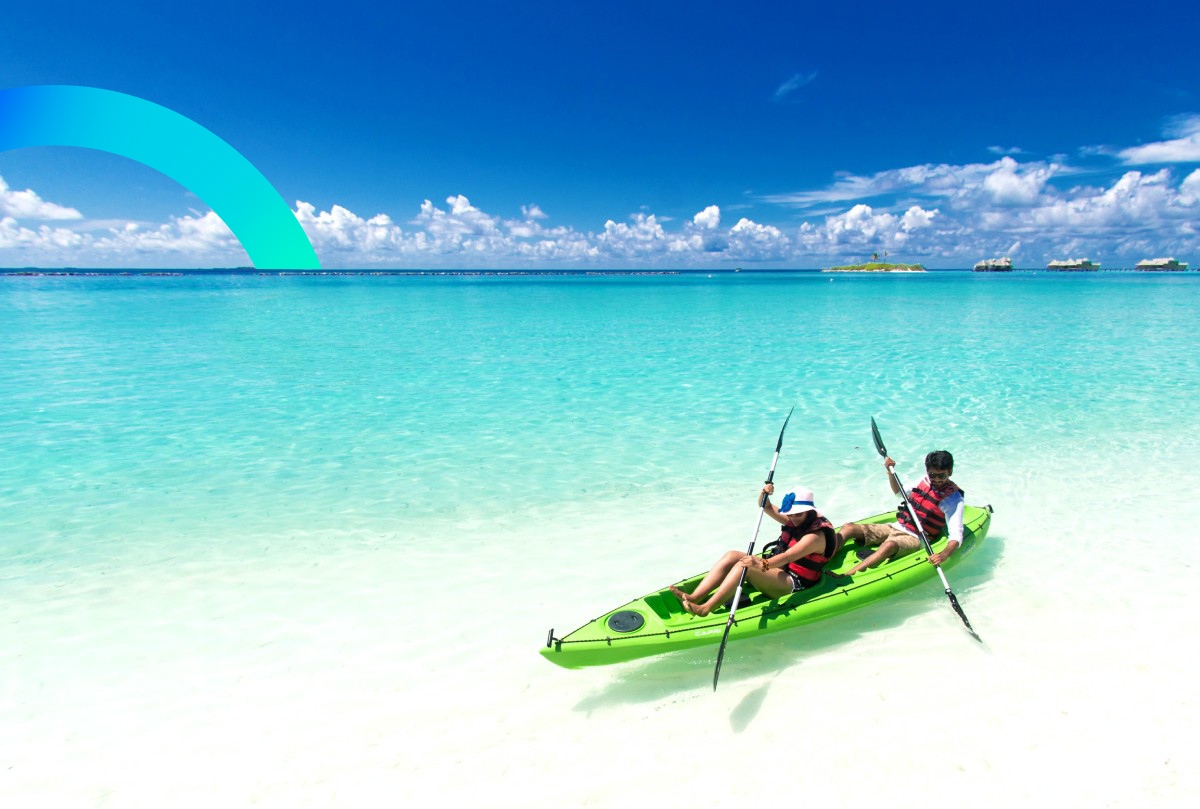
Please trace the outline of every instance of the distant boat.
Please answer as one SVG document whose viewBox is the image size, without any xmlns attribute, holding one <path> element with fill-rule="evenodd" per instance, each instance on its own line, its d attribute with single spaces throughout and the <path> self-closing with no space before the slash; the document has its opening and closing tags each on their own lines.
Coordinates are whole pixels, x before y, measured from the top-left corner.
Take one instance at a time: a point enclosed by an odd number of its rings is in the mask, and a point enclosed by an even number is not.
<svg viewBox="0 0 1200 809">
<path fill-rule="evenodd" d="M 972 269 L 976 272 L 1011 272 L 1013 268 L 1012 265 L 1012 259 L 1007 257 L 982 260 L 976 263 Z"/>
<path fill-rule="evenodd" d="M 1185 271 L 1188 267 L 1188 263 L 1182 263 L 1172 257 L 1165 258 L 1147 259 L 1138 262 L 1135 267 L 1136 270 L 1145 271 Z"/>
<path fill-rule="evenodd" d="M 1047 269 L 1053 271 L 1097 271 L 1100 267 L 1099 262 L 1095 263 L 1085 257 L 1080 259 L 1054 260 L 1047 265 Z"/>
</svg>

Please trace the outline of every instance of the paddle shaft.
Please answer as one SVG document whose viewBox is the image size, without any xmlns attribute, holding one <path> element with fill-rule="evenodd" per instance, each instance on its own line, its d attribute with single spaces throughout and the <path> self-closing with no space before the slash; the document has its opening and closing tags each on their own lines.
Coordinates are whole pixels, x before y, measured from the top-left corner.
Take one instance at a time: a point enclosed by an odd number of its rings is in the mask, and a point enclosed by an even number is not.
<svg viewBox="0 0 1200 809">
<path fill-rule="evenodd" d="M 726 623 L 715 666 L 713 682 L 714 691 L 716 690 L 724 654 L 729 635 L 735 620 L 735 615 L 746 575 L 747 569 L 743 567 L 739 577 L 738 583 L 730 605 L 729 617 Z M 767 495 L 764 490 L 760 498 L 760 504 L 755 527 L 746 555 L 749 556 L 753 554 L 765 510 Z M 779 456 L 781 451 L 783 436 L 794 408 L 789 412 L 779 436 L 770 469 L 765 484 L 771 484 Z"/>
</svg>

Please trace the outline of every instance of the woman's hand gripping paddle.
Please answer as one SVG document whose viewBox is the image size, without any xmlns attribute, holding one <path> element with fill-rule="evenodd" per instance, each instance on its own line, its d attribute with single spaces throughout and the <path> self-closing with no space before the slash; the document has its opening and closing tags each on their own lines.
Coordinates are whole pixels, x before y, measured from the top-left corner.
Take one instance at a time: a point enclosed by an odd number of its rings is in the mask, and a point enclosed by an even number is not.
<svg viewBox="0 0 1200 809">
<path fill-rule="evenodd" d="M 714 691 L 716 690 L 724 653 L 731 629 L 735 622 L 735 614 L 746 574 L 744 567 L 741 572 L 736 590 L 730 603 L 730 611 L 717 656 L 713 680 Z M 794 407 L 789 412 L 780 433 L 768 476 L 765 482 L 769 484 L 773 482 L 773 476 L 781 449 L 784 433 L 793 411 Z M 757 520 L 753 536 L 746 554 L 748 556 L 753 555 L 754 549 L 762 520 L 767 496 L 765 492 L 761 496 Z"/>
<path fill-rule="evenodd" d="M 892 468 L 888 468 L 889 475 L 892 477 L 900 491 L 905 505 L 912 519 L 927 553 L 933 557 L 931 544 L 908 497 L 906 489 Z M 981 638 L 972 627 L 950 586 L 940 565 L 936 566 L 946 594 L 954 610 L 961 619 L 966 628 L 977 641 L 982 642 Z M 875 421 L 872 416 L 871 425 L 874 443 L 877 450 L 882 457 L 887 458 L 888 454 L 882 440 Z"/>
</svg>

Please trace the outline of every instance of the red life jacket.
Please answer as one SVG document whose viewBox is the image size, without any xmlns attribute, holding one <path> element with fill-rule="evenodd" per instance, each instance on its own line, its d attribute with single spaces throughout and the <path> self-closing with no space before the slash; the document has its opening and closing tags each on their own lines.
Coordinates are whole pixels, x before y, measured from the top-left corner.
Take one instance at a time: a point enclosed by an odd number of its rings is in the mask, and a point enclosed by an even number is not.
<svg viewBox="0 0 1200 809">
<path fill-rule="evenodd" d="M 824 534 L 826 541 L 826 548 L 788 563 L 787 569 L 810 586 L 820 580 L 823 569 L 837 549 L 835 545 L 836 539 L 836 532 L 831 522 L 817 511 L 811 510 L 807 519 L 800 526 L 784 525 L 780 537 L 770 547 L 775 549 L 774 554 L 780 553 L 792 547 L 806 535 L 813 533 Z M 830 551 L 827 556 L 825 550 Z"/>
<path fill-rule="evenodd" d="M 931 542 L 946 533 L 946 516 L 940 505 L 941 500 L 956 492 L 966 495 L 953 481 L 948 481 L 939 488 L 934 489 L 926 477 L 908 493 L 908 498 L 920 521 L 921 525 Z M 918 534 L 917 528 L 912 519 L 905 504 L 900 502 L 897 513 L 897 523 L 914 534 Z"/>
</svg>

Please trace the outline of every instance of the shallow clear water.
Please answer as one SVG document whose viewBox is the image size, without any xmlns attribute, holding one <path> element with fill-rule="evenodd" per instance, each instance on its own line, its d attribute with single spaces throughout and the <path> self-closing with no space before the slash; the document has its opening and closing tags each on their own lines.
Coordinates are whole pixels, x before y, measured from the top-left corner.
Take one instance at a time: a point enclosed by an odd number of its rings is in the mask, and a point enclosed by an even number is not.
<svg viewBox="0 0 1200 809">
<path fill-rule="evenodd" d="M 897 276 L 746 273 L 679 276 L 0 278 L 0 543 L 0 665 L 0 792 L 23 805 L 395 805 L 395 796 L 468 797 L 486 785 L 492 805 L 527 804 L 531 789 L 550 789 L 568 804 L 612 805 L 680 795 L 679 778 L 707 776 L 716 761 L 761 772 L 763 745 L 792 744 L 814 710 L 828 760 L 811 798 L 850 805 L 885 795 L 901 805 L 946 805 L 984 790 L 1007 799 L 1058 797 L 1073 804 L 1175 799 L 1196 789 L 1199 757 L 1185 744 L 1197 719 L 1190 624 L 1200 600 L 1191 552 L 1193 487 L 1200 450 L 1199 276 L 929 273 Z M 969 501 L 996 507 L 990 540 L 950 578 L 986 646 L 970 642 L 936 586 L 813 629 L 731 646 L 716 696 L 710 692 L 712 652 L 685 653 L 607 669 L 563 672 L 536 655 L 550 626 L 565 632 L 644 591 L 703 569 L 724 550 L 749 544 L 761 485 L 784 414 L 796 406 L 775 478 L 807 484 L 835 523 L 893 506 L 868 429 L 874 415 L 903 477 L 915 478 L 925 451 L 949 448 Z M 849 754 L 869 736 L 878 752 L 869 768 Z"/>
</svg>

